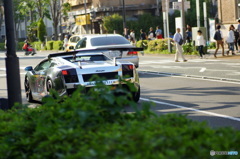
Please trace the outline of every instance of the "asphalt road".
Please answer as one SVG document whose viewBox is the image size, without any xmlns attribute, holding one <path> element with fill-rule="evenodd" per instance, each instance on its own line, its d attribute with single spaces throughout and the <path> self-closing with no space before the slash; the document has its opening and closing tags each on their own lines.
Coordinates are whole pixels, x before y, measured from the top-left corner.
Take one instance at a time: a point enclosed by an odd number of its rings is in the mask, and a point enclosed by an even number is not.
<svg viewBox="0 0 240 159">
<path fill-rule="evenodd" d="M 240 73 L 238 66 L 237 59 L 230 61 L 225 59 L 200 59 L 192 57 L 187 63 L 177 63 L 173 62 L 173 56 L 144 56 L 140 56 L 140 65 L 139 69 L 140 73 L 141 91 L 141 98 L 139 105 L 143 102 L 151 100 L 156 105 L 151 109 L 155 112 L 160 114 L 169 113 L 178 113 L 185 114 L 191 119 L 199 121 L 207 121 L 210 126 L 215 127 L 229 126 L 240 130 L 240 102 L 239 98 L 240 82 L 236 81 L 238 76 L 237 73 Z M 24 67 L 31 65 L 35 66 L 48 52 L 31 57 L 32 56 L 26 57 L 19 53 L 22 91 L 23 102 L 26 103 L 23 84 L 24 72 Z M 4 55 L 0 54 L 0 81 L 1 85 L 0 90 L 0 97 L 7 98 L 7 92 Z M 218 80 L 186 77 L 186 75 L 180 71 L 184 70 L 189 75 L 201 75 L 209 70 L 215 70 L 210 74 L 215 76 L 219 79 L 222 79 L 221 74 L 223 74 L 229 79 L 234 79 L 234 81 L 226 80 Z M 223 73 L 219 73 L 227 66 L 231 67 L 227 72 L 230 74 Z M 132 111 L 131 108 L 126 107 L 127 111 Z M 199 73 L 202 67 L 206 68 Z M 166 73 L 163 75 L 158 72 Z"/>
</svg>

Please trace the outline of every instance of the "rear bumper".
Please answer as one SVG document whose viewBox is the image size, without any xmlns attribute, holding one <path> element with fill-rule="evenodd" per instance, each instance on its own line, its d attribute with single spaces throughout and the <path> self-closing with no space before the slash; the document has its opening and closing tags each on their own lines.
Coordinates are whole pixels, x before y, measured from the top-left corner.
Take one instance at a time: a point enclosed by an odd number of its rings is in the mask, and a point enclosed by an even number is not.
<svg viewBox="0 0 240 159">
<path fill-rule="evenodd" d="M 119 59 L 116 60 L 120 61 L 124 61 L 133 63 L 137 69 L 139 66 L 139 57 L 137 56 L 130 56 L 128 57 L 123 57 Z"/>
<path fill-rule="evenodd" d="M 123 88 L 123 89 L 128 91 L 128 92 L 133 89 L 128 88 L 131 87 L 135 87 L 135 91 L 133 92 L 137 92 L 140 87 L 139 83 L 132 83 L 132 85 L 128 86 L 130 85 L 125 84 L 111 85 L 106 86 L 111 88 L 110 89 L 110 90 L 114 90 L 118 88 Z M 94 89 L 94 87 L 82 87 L 82 89 L 80 89 L 81 93 L 88 93 L 90 89 Z M 67 95 L 71 95 L 78 89 L 76 88 L 70 88 L 72 89 L 67 89 L 66 91 Z"/>
</svg>

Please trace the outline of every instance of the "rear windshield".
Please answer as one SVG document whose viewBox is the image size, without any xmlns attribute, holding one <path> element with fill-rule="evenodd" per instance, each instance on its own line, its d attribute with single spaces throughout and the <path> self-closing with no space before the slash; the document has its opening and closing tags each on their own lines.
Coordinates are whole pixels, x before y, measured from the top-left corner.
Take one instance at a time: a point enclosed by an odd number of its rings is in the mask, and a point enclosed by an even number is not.
<svg viewBox="0 0 240 159">
<path fill-rule="evenodd" d="M 130 42 L 125 38 L 120 36 L 112 37 L 114 36 L 109 37 L 108 36 L 104 37 L 100 37 L 92 38 L 91 41 L 92 46 L 96 46 L 111 45 L 117 45 L 126 44 L 130 44 Z"/>
</svg>

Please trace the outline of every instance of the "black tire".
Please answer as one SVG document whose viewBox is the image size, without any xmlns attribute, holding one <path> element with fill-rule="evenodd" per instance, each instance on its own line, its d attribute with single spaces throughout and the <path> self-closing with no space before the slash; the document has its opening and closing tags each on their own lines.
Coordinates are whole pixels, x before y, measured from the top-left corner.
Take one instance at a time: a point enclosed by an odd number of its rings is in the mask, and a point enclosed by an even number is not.
<svg viewBox="0 0 240 159">
<path fill-rule="evenodd" d="M 25 88 L 26 98 L 28 102 L 33 102 L 34 101 L 32 96 L 32 92 L 30 87 L 29 80 L 27 77 L 25 80 Z"/>
<path fill-rule="evenodd" d="M 140 85 L 138 88 L 138 91 L 133 93 L 133 100 L 137 103 L 139 101 L 140 97 Z"/>
</svg>

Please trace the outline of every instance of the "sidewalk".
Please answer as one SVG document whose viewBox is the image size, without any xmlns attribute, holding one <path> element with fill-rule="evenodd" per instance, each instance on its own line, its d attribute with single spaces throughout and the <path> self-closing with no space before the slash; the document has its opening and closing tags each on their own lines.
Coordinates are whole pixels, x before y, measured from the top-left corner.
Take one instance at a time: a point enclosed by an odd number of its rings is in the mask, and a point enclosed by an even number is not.
<svg viewBox="0 0 240 159">
<path fill-rule="evenodd" d="M 25 55 L 25 51 L 17 51 L 16 54 L 19 58 L 24 57 L 30 57 L 28 58 L 35 57 L 45 57 L 49 55 L 50 54 L 55 53 L 59 53 L 64 51 L 58 50 L 59 51 L 53 50 L 55 51 L 51 50 L 44 50 L 42 51 L 38 51 L 36 52 L 38 53 L 33 56 L 29 55 L 27 56 Z M 0 58 L 5 58 L 6 56 L 6 51 L 0 51 Z"/>
<path fill-rule="evenodd" d="M 196 55 L 184 55 L 189 62 L 174 62 L 174 54 L 166 54 L 162 55 L 146 54 L 143 56 L 139 54 L 140 62 L 140 67 L 137 69 L 140 71 L 152 72 L 156 72 L 160 74 L 172 75 L 190 77 L 206 79 L 219 80 L 225 81 L 240 82 L 240 52 L 235 55 L 223 56 L 222 57 L 221 50 L 217 53 L 217 58 L 214 57 L 214 50 L 209 50 L 210 54 L 207 54 L 205 59 L 200 59 L 200 57 Z"/>
</svg>

